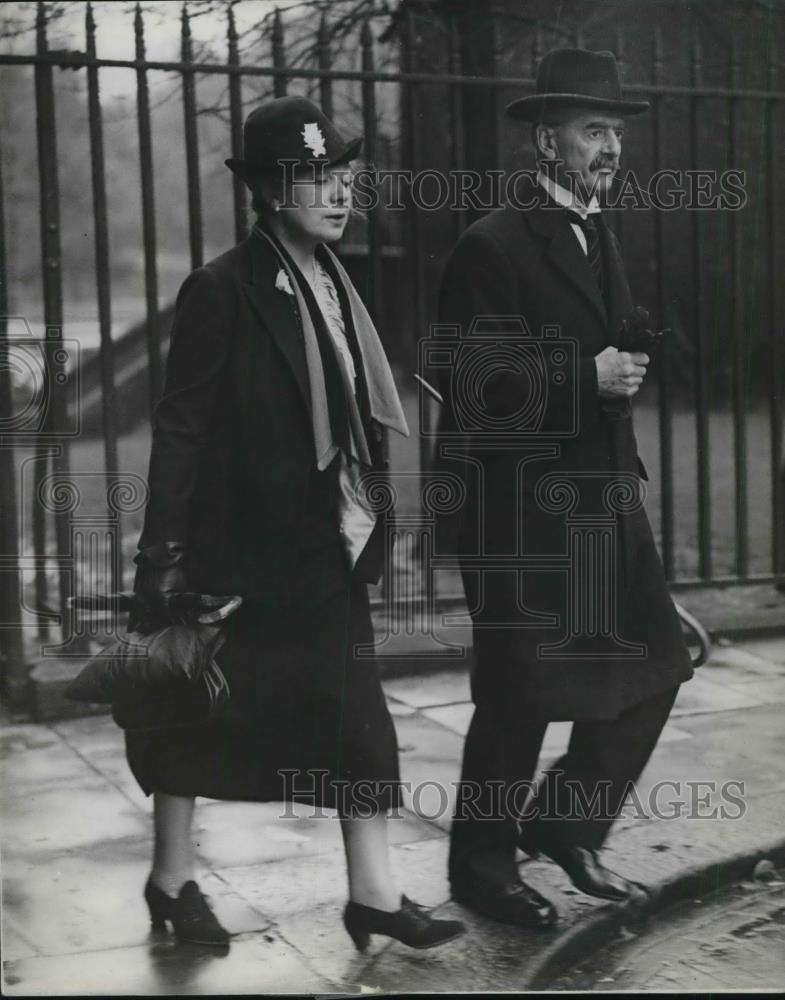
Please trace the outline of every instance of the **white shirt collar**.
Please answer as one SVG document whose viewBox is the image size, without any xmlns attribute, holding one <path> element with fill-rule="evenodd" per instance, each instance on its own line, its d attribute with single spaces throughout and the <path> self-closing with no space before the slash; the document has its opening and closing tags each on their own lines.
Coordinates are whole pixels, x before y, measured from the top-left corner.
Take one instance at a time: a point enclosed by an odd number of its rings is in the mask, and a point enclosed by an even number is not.
<svg viewBox="0 0 785 1000">
<path fill-rule="evenodd" d="M 537 181 L 553 199 L 561 206 L 575 212 L 583 218 L 590 214 L 599 213 L 601 210 L 596 195 L 593 195 L 588 206 L 584 206 L 573 194 L 572 192 L 548 176 L 540 170 L 537 174 Z"/>
</svg>

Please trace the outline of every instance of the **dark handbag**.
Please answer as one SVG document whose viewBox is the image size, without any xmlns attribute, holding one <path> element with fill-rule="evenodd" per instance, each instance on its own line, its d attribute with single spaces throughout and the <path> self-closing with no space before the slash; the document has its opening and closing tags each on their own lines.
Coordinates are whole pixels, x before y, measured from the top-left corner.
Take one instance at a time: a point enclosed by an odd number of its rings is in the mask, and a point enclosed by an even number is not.
<svg viewBox="0 0 785 1000">
<path fill-rule="evenodd" d="M 242 599 L 190 594 L 175 594 L 168 603 L 169 619 L 154 626 L 139 609 L 134 595 L 123 594 L 105 597 L 93 595 L 70 600 L 71 606 L 92 611 L 105 610 L 111 603 L 120 610 L 130 607 L 140 624 L 93 656 L 66 690 L 66 697 L 76 701 L 111 704 L 115 721 L 124 728 L 153 728 L 210 720 L 227 702 L 230 695 L 229 685 L 215 658 L 226 638 L 221 624 L 240 604 Z"/>
</svg>

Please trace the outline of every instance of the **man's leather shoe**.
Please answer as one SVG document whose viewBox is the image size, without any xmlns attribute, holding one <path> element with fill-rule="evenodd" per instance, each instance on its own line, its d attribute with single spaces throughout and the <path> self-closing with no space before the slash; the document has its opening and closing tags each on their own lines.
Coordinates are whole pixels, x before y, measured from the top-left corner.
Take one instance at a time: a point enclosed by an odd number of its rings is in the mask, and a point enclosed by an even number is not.
<svg viewBox="0 0 785 1000">
<path fill-rule="evenodd" d="M 600 862 L 595 851 L 574 845 L 565 844 L 555 839 L 547 844 L 538 839 L 535 843 L 524 835 L 519 842 L 521 849 L 534 857 L 539 853 L 546 855 L 563 869 L 577 889 L 591 896 L 618 902 L 628 899 L 636 890 L 641 891 L 642 887 L 607 869 Z"/>
<path fill-rule="evenodd" d="M 499 922 L 535 929 L 546 929 L 556 923 L 558 916 L 555 907 L 544 897 L 534 889 L 519 880 L 502 883 L 489 883 L 471 879 L 452 882 L 452 898 L 457 902 L 482 915 Z"/>
</svg>

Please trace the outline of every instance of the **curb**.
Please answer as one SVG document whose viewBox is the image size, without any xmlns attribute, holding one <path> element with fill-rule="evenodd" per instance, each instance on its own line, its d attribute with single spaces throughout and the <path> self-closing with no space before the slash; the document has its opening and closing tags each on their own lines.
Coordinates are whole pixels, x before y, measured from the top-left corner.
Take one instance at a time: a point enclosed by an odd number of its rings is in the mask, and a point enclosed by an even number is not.
<svg viewBox="0 0 785 1000">
<path fill-rule="evenodd" d="M 539 991 L 552 989 L 552 982 L 608 944 L 612 936 L 627 924 L 640 923 L 677 903 L 718 890 L 749 875 L 757 862 L 768 858 L 777 866 L 785 865 L 785 838 L 765 847 L 755 848 L 709 864 L 688 868 L 654 887 L 648 901 L 642 905 L 629 902 L 621 906 L 608 905 L 592 916 L 569 929 L 546 949 L 525 978 L 522 991 Z"/>
</svg>

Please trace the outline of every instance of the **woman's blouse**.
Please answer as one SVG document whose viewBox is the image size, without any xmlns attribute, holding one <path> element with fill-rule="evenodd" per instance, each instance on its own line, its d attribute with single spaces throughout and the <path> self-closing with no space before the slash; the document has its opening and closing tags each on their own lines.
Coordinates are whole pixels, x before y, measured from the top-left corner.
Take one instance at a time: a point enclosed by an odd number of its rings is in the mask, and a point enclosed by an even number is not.
<svg viewBox="0 0 785 1000">
<path fill-rule="evenodd" d="M 356 380 L 356 371 L 353 357 L 345 333 L 345 327 L 340 303 L 333 281 L 323 266 L 319 261 L 315 261 L 314 273 L 315 277 L 314 291 L 330 333 L 354 385 Z"/>
</svg>

